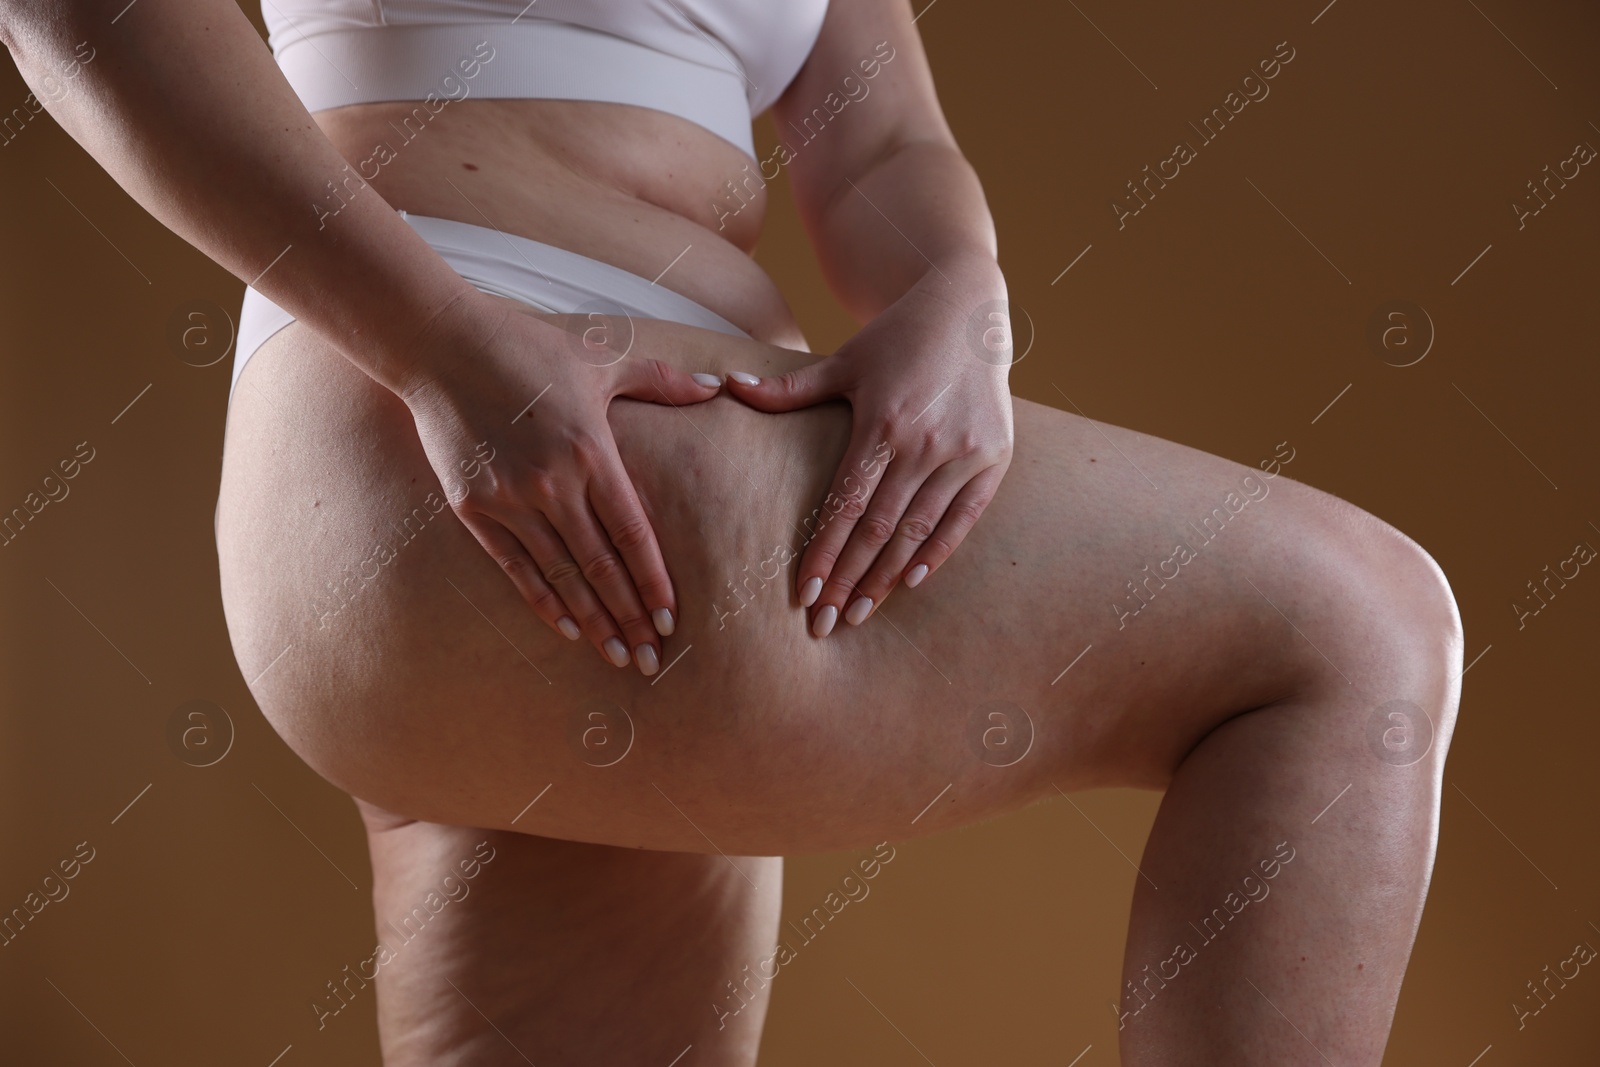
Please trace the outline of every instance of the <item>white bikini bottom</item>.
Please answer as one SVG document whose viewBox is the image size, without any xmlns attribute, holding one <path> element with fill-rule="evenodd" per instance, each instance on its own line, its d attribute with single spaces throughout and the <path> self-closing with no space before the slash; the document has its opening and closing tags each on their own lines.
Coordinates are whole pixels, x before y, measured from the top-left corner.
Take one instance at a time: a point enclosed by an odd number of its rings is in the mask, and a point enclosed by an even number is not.
<svg viewBox="0 0 1600 1067">
<path fill-rule="evenodd" d="M 481 226 L 398 212 L 461 277 L 480 290 L 514 299 L 542 311 L 559 314 L 589 311 L 671 321 L 747 338 L 747 333 L 693 300 L 621 268 L 547 244 Z M 241 308 L 229 401 L 246 362 L 268 338 L 295 320 L 292 315 L 252 288 L 247 287 Z"/>
</svg>

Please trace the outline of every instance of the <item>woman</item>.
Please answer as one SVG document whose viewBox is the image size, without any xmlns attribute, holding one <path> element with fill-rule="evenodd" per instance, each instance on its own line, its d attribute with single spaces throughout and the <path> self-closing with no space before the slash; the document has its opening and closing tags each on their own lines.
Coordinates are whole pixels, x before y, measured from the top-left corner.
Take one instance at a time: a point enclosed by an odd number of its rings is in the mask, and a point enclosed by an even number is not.
<svg viewBox="0 0 1600 1067">
<path fill-rule="evenodd" d="M 1117 1012 L 1124 1063 L 1379 1063 L 1431 871 L 1442 769 L 1457 704 L 1461 641 L 1454 601 L 1433 560 L 1396 530 L 1283 474 L 1291 442 L 1251 468 L 1020 400 L 1010 409 L 1002 284 L 982 192 L 944 125 L 909 10 L 897 0 L 741 12 L 722 4 L 331 3 L 266 4 L 281 72 L 229 0 L 134 5 L 7 3 L 3 37 L 31 85 L 64 68 L 84 40 L 96 50 L 51 112 L 149 211 L 250 285 L 241 332 L 217 520 L 224 606 L 237 658 L 266 717 L 308 763 L 359 800 L 372 852 L 380 946 L 344 984 L 376 981 L 386 1064 L 576 1062 L 752 1064 L 775 968 L 782 854 L 870 846 L 964 824 L 1077 789 L 1121 785 L 1166 790 L 1139 872 Z M 748 112 L 774 101 L 791 183 L 827 276 L 863 329 L 830 358 L 813 357 L 774 285 L 750 259 L 773 162 L 749 154 Z M 472 880 L 471 897 L 434 909 L 444 878 Z"/>
</svg>

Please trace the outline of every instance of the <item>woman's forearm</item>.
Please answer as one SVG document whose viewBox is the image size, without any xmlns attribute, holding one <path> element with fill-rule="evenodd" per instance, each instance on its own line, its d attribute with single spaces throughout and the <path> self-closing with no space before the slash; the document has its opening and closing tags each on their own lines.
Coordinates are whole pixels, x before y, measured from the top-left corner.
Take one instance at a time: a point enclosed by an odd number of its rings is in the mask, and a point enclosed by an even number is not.
<svg viewBox="0 0 1600 1067">
<path fill-rule="evenodd" d="M 929 141 L 907 143 L 849 183 L 841 185 L 813 226 L 818 259 L 834 292 L 859 321 L 869 321 L 929 273 L 959 286 L 964 300 L 1003 299 L 1005 286 L 996 263 L 996 240 L 993 222 L 977 174 L 955 146 Z"/>
<path fill-rule="evenodd" d="M 418 339 L 442 311 L 473 290 L 363 180 L 313 122 L 235 0 L 3 0 L 0 4 L 0 34 L 24 78 L 57 121 L 131 196 L 167 227 L 325 337 L 370 376 L 402 395 L 410 385 Z"/>
</svg>

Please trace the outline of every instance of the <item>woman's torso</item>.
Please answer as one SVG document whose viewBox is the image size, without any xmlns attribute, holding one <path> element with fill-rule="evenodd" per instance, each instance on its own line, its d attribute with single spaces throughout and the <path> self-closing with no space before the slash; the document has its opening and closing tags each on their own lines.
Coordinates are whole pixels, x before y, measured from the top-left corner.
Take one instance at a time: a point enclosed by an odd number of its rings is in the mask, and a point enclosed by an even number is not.
<svg viewBox="0 0 1600 1067">
<path fill-rule="evenodd" d="M 770 9 L 723 0 L 546 0 L 538 6 L 507 0 L 287 0 L 265 9 L 276 54 L 325 134 L 388 204 L 405 211 L 500 229 L 611 263 L 689 296 L 764 342 L 806 348 L 793 315 L 773 282 L 751 258 L 762 225 L 766 198 L 756 162 L 728 138 L 745 139 L 744 115 L 771 102 L 803 61 L 826 6 L 823 0 Z M 457 49 L 427 37 L 457 30 L 483 41 L 477 54 L 494 57 L 447 83 L 420 75 Z M 589 99 L 485 98 L 487 92 L 620 97 L 662 107 Z M 418 99 L 322 106 L 394 91 L 413 91 Z M 426 89 L 436 95 L 431 107 L 419 110 Z M 339 50 L 353 37 L 362 43 L 347 54 Z"/>
<path fill-rule="evenodd" d="M 1104 691 L 1071 708 L 1043 665 L 1079 644 L 1088 623 L 1072 590 L 1116 587 L 1123 565 L 1084 517 L 1110 514 L 1090 498 L 1079 459 L 1103 434 L 1031 405 L 1020 406 L 1017 462 L 980 525 L 928 586 L 894 596 L 894 607 L 822 641 L 807 635 L 790 568 L 849 442 L 849 412 L 840 401 L 768 416 L 723 395 L 687 411 L 640 403 L 614 403 L 610 424 L 670 564 L 681 615 L 657 679 L 605 666 L 593 649 L 567 644 L 535 618 L 460 524 L 428 522 L 396 552 L 376 545 L 436 487 L 404 406 L 310 333 L 290 327 L 271 339 L 247 371 L 228 425 L 217 529 L 223 600 L 233 645 L 259 705 L 287 741 L 330 780 L 377 803 L 404 810 L 389 791 L 441 776 L 478 796 L 562 774 L 563 815 L 528 815 L 528 832 L 653 847 L 700 848 L 698 836 L 660 816 L 659 791 L 757 822 L 782 811 L 783 850 L 838 848 L 864 824 L 860 803 L 873 798 L 881 821 L 911 817 L 959 774 L 964 817 L 1002 810 L 1020 795 L 1106 773 L 1102 732 L 1116 720 Z M 750 259 L 764 206 L 757 198 L 717 231 L 716 196 L 750 161 L 738 148 L 682 119 L 638 107 L 560 100 L 453 101 L 369 181 L 392 206 L 504 230 L 608 261 L 688 295 L 768 344 L 667 324 L 651 324 L 660 357 L 686 369 L 780 373 L 802 364 L 803 339 L 773 281 Z M 998 698 L 1042 716 L 1035 759 L 1003 779 L 969 751 L 973 711 Z M 587 700 L 606 698 L 652 733 L 626 765 L 638 793 L 621 799 L 614 780 L 589 775 Z M 317 112 L 318 122 L 352 163 L 367 158 L 413 105 L 377 102 Z M 751 826 L 717 839 L 773 849 L 772 826 Z M 1148 744 L 1117 755 L 1150 779 Z M 470 814 L 439 809 L 418 817 L 471 822 Z M 495 752 L 493 766 L 472 765 L 473 752 Z M 1146 687 L 1133 694 L 1144 704 L 1160 704 Z"/>
</svg>

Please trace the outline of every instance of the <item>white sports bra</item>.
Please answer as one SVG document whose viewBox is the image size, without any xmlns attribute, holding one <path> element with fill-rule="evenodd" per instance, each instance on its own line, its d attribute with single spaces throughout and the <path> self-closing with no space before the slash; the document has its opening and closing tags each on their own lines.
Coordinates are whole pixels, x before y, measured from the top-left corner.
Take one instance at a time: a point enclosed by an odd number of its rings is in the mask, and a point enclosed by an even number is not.
<svg viewBox="0 0 1600 1067">
<path fill-rule="evenodd" d="M 684 117 L 754 155 L 751 120 L 767 109 L 793 80 L 817 40 L 829 0 L 261 0 L 269 45 L 283 73 L 310 112 L 362 102 L 424 100 L 434 115 L 450 101 L 466 98 L 551 98 L 615 102 L 651 108 Z"/>
</svg>

